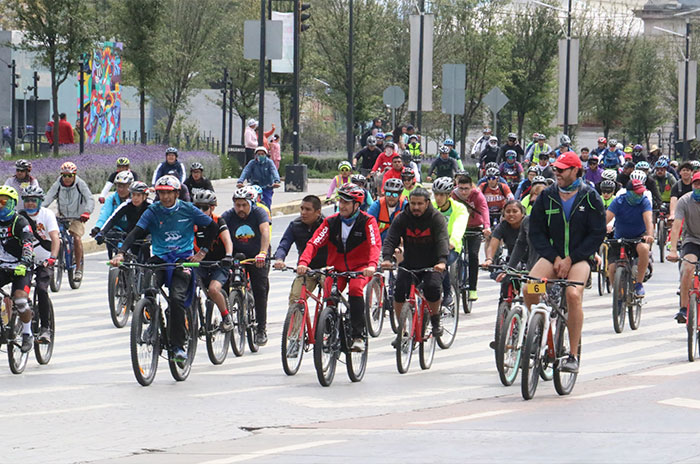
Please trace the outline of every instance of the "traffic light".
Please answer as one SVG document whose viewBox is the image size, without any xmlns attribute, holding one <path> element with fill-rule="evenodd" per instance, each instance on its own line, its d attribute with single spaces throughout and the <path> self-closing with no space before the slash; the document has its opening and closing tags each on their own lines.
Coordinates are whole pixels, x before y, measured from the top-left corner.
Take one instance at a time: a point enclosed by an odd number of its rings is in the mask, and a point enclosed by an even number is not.
<svg viewBox="0 0 700 464">
<path fill-rule="evenodd" d="M 300 6 L 300 32 L 306 31 L 310 28 L 310 24 L 304 24 L 304 22 L 310 19 L 311 15 L 310 13 L 303 13 L 303 11 L 308 10 L 311 6 L 310 4 L 306 3 L 301 3 Z"/>
</svg>

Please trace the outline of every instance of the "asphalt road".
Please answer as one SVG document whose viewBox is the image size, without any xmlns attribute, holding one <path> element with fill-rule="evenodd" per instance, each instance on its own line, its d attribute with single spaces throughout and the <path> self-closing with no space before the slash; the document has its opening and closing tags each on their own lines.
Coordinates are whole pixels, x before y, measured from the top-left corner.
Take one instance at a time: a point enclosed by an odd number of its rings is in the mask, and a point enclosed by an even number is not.
<svg viewBox="0 0 700 464">
<path fill-rule="evenodd" d="M 84 283 L 78 291 L 65 287 L 53 297 L 57 328 L 54 357 L 48 366 L 40 366 L 32 359 L 23 375 L 12 375 L 8 369 L 0 370 L 5 444 L 0 462 L 214 463 L 219 464 L 250 461 L 282 463 L 375 462 L 587 462 L 700 463 L 700 394 L 697 387 L 700 364 L 687 362 L 685 328 L 671 320 L 677 305 L 678 268 L 670 263 L 656 264 L 654 276 L 646 285 L 647 295 L 639 330 L 615 334 L 612 327 L 610 295 L 599 297 L 595 289 L 586 290 L 581 373 L 571 396 L 557 397 L 551 382 L 541 382 L 534 400 L 525 402 L 520 395 L 520 377 L 511 388 L 500 385 L 489 343 L 492 338 L 498 286 L 482 273 L 478 300 L 471 315 L 461 317 L 456 343 L 448 350 L 437 350 L 432 368 L 422 372 L 415 358 L 407 375 L 397 374 L 388 323 L 380 337 L 370 340 L 368 370 L 362 383 L 350 383 L 340 363 L 333 386 L 323 389 L 317 381 L 310 352 L 306 354 L 298 375 L 288 378 L 281 369 L 280 338 L 291 274 L 272 271 L 270 276 L 269 343 L 258 353 L 235 358 L 231 352 L 222 366 L 211 365 L 201 341 L 189 380 L 175 383 L 163 359 L 151 387 L 139 387 L 133 376 L 129 353 L 129 330 L 114 328 L 108 315 L 106 252 L 88 255 Z M 274 218 L 273 243 L 277 243 L 291 216 Z"/>
</svg>

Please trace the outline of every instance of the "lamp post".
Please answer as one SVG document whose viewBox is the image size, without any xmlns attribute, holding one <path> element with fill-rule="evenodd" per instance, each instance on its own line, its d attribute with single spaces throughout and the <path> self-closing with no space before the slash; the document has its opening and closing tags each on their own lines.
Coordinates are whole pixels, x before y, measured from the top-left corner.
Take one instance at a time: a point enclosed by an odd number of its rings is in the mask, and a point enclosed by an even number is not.
<svg viewBox="0 0 700 464">
<path fill-rule="evenodd" d="M 11 91 L 11 115 L 12 121 L 11 126 L 12 130 L 11 139 L 11 151 L 12 155 L 15 155 L 16 147 L 15 149 L 16 141 L 17 124 L 16 117 L 16 98 L 17 78 L 19 77 L 16 73 L 16 61 L 13 59 L 8 67 L 11 68 L 11 74 L 12 72 L 11 81 L 12 88 Z"/>
<path fill-rule="evenodd" d="M 39 150 L 38 139 L 38 86 L 39 76 L 37 71 L 34 71 L 33 76 L 33 89 L 34 111 L 33 117 L 34 133 L 33 137 L 34 153 L 38 154 Z"/>
<path fill-rule="evenodd" d="M 347 136 L 346 140 L 348 161 L 352 161 L 354 146 L 354 98 L 353 53 L 354 31 L 354 4 L 353 0 L 349 0 L 349 22 L 348 51 L 349 55 L 348 59 L 347 80 L 347 85 L 348 89 L 347 96 L 347 104 L 346 127 Z"/>
<path fill-rule="evenodd" d="M 265 0 L 260 0 L 261 7 L 260 10 L 260 45 L 259 68 L 259 98 L 258 121 L 258 146 L 262 146 L 264 138 L 264 123 L 265 77 L 266 55 L 266 11 Z"/>
</svg>

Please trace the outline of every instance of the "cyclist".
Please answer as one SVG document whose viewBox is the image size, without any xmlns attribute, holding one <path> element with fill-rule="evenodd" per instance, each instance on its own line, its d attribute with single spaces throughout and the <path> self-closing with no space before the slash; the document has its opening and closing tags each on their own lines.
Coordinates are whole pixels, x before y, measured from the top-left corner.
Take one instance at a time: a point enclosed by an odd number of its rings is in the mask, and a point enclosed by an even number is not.
<svg viewBox="0 0 700 464">
<path fill-rule="evenodd" d="M 199 189 L 194 193 L 192 203 L 213 220 L 217 227 L 218 233 L 217 237 L 211 244 L 208 251 L 204 257 L 203 261 L 219 261 L 221 265 L 197 269 L 209 298 L 216 304 L 222 317 L 221 329 L 225 331 L 233 330 L 233 323 L 226 305 L 225 297 L 221 290 L 228 280 L 229 274 L 233 259 L 233 245 L 227 225 L 224 219 L 214 214 L 214 210 L 217 205 L 216 194 L 210 190 Z M 195 234 L 194 249 L 197 253 L 206 243 L 205 231 L 200 231 L 196 224 L 194 228 Z"/>
<path fill-rule="evenodd" d="M 643 182 L 639 179 L 631 179 L 626 186 L 626 193 L 615 198 L 606 210 L 606 223 L 610 223 L 615 218 L 614 239 L 631 239 L 642 238 L 645 242 L 637 244 L 635 250 L 638 257 L 637 273 L 634 292 L 637 297 L 644 297 L 645 293 L 643 286 L 644 277 L 649 263 L 650 251 L 650 245 L 653 241 L 653 235 L 652 206 L 650 201 L 644 194 L 646 190 Z M 621 244 L 612 242 L 608 252 L 609 256 L 619 256 Z M 615 275 L 615 265 L 612 260 L 608 266 L 608 275 Z"/>
<path fill-rule="evenodd" d="M 267 215 L 270 226 L 270 230 L 272 230 L 272 220 L 271 211 L 262 201 L 262 188 L 257 185 L 248 185 L 244 187 L 252 194 L 253 200 L 253 204 L 258 207 L 264 210 Z"/>
<path fill-rule="evenodd" d="M 165 161 L 160 163 L 155 170 L 151 181 L 151 185 L 155 185 L 156 181 L 161 177 L 165 175 L 171 175 L 177 178 L 180 182 L 180 184 L 184 183 L 186 176 L 186 170 L 184 164 L 178 161 L 178 148 L 170 147 L 165 150 Z"/>
<path fill-rule="evenodd" d="M 593 151 L 594 154 L 600 158 L 601 158 L 603 154 L 607 148 L 607 139 L 604 137 L 599 137 L 597 141 L 597 147 Z"/>
<path fill-rule="evenodd" d="M 608 147 L 603 152 L 601 156 L 601 160 L 603 164 L 604 169 L 616 169 L 624 163 L 624 153 L 617 148 L 617 141 L 614 139 L 610 139 L 608 142 Z"/>
<path fill-rule="evenodd" d="M 122 171 L 115 177 L 114 182 L 116 186 L 116 192 L 109 194 L 106 201 L 101 208 L 99 216 L 95 226 L 90 232 L 90 236 L 94 237 L 99 233 L 101 229 L 120 204 L 128 200 L 130 193 L 129 187 L 133 183 L 134 179 L 133 174 L 129 171 Z M 107 244 L 108 254 L 111 259 L 115 247 L 109 243 Z M 116 230 L 122 230 L 117 224 Z"/>
<path fill-rule="evenodd" d="M 509 200 L 503 209 L 503 219 L 493 231 L 491 239 L 485 253 L 486 258 L 484 262 L 486 266 L 493 264 L 497 256 L 499 250 L 504 243 L 509 257 L 512 252 L 513 248 L 517 239 L 522 221 L 526 215 L 524 206 L 516 200 Z"/>
<path fill-rule="evenodd" d="M 267 155 L 268 151 L 264 146 L 260 146 L 255 149 L 254 158 L 246 165 L 237 181 L 237 187 L 241 188 L 246 180 L 251 184 L 261 186 L 263 191 L 262 196 L 262 202 L 270 209 L 273 193 L 273 189 L 280 187 L 280 179 L 279 174 L 274 164 Z"/>
<path fill-rule="evenodd" d="M 350 162 L 346 161 L 341 161 L 338 166 L 338 170 L 339 174 L 334 177 L 330 184 L 328 192 L 325 198 L 328 200 L 335 197 L 337 191 L 341 186 L 350 182 L 350 178 L 352 170 L 352 166 Z"/>
<path fill-rule="evenodd" d="M 553 152 L 546 153 L 542 151 L 539 155 L 537 167 L 540 171 L 540 175 L 546 178 L 554 179 L 555 177 L 551 164 L 550 156 Z"/>
<path fill-rule="evenodd" d="M 404 165 L 404 169 L 409 167 L 413 173 L 413 178 L 415 182 L 420 183 L 421 181 L 421 173 L 416 164 L 413 160 L 408 150 L 405 150 L 401 156 Z"/>
<path fill-rule="evenodd" d="M 381 152 L 382 150 L 383 152 L 385 145 L 385 137 L 382 131 L 378 130 L 375 135 L 375 136 L 377 140 L 377 145 Z"/>
<path fill-rule="evenodd" d="M 361 160 L 359 171 L 362 174 L 366 176 L 370 173 L 375 162 L 381 151 L 377 147 L 377 138 L 371 135 L 367 137 L 366 146 L 357 153 L 353 158 L 353 167 L 357 167 L 357 161 Z"/>
<path fill-rule="evenodd" d="M 414 189 L 419 187 L 423 187 L 420 183 L 416 181 L 416 177 L 415 172 L 412 168 L 408 167 L 404 167 L 401 176 L 401 180 L 403 184 L 403 188 L 402 195 L 406 198 L 408 198 L 410 194 Z"/>
<path fill-rule="evenodd" d="M 383 175 L 385 170 L 391 168 L 391 164 L 395 154 L 394 151 L 395 145 L 392 143 L 384 147 L 384 152 L 380 153 L 375 161 L 374 165 L 372 167 L 371 172 L 375 173 L 379 176 Z"/>
<path fill-rule="evenodd" d="M 512 191 L 517 189 L 519 183 L 523 176 L 523 167 L 516 159 L 517 154 L 515 150 L 507 150 L 505 154 L 506 161 L 505 161 L 500 165 L 499 170 L 500 176 L 504 178 Z"/>
<path fill-rule="evenodd" d="M 634 145 L 632 154 L 633 158 L 633 162 L 638 163 L 642 161 L 647 161 L 647 157 L 646 156 L 643 152 L 644 148 L 641 144 L 637 144 L 635 145 Z"/>
<path fill-rule="evenodd" d="M 603 180 L 599 185 L 600 192 L 602 201 L 606 210 L 615 199 L 615 192 L 617 188 L 616 182 L 611 180 Z"/>
<path fill-rule="evenodd" d="M 661 158 L 655 164 L 654 180 L 656 181 L 660 195 L 661 200 L 666 207 L 670 203 L 671 191 L 676 182 L 675 178 L 671 173 L 667 172 L 668 163 L 665 159 Z"/>
<path fill-rule="evenodd" d="M 658 209 L 662 203 L 661 197 L 659 192 L 658 185 L 651 175 L 649 175 L 650 167 L 649 163 L 645 161 L 639 161 L 635 166 L 635 170 L 642 171 L 646 176 L 645 186 L 647 190 L 651 193 L 652 199 L 652 205 L 654 209 Z M 692 176 L 692 171 L 690 175 Z"/>
<path fill-rule="evenodd" d="M 692 187 L 693 167 L 691 163 L 687 161 L 680 165 L 679 170 L 680 180 L 673 185 L 671 192 L 669 211 L 669 219 L 673 220 L 675 211 L 679 198 L 693 190 Z"/>
<path fill-rule="evenodd" d="M 539 175 L 539 169 L 535 166 L 530 166 L 527 170 L 527 176 L 519 183 L 514 196 L 516 199 L 521 200 L 528 194 L 531 187 L 533 179 Z"/>
<path fill-rule="evenodd" d="M 516 158 L 519 163 L 523 159 L 524 155 L 522 146 L 518 143 L 517 139 L 517 135 L 514 133 L 509 133 L 506 142 L 500 147 L 497 160 L 496 161 L 500 164 L 507 160 L 507 152 L 511 150 L 516 151 Z"/>
<path fill-rule="evenodd" d="M 423 284 L 423 292 L 430 310 L 430 318 L 433 336 L 439 336 L 443 333 L 440 321 L 440 313 L 443 272 L 445 272 L 449 253 L 449 239 L 446 222 L 439 211 L 434 208 L 430 201 L 430 194 L 426 189 L 420 188 L 413 191 L 409 199 L 409 205 L 404 212 L 395 218 L 390 227 L 382 246 L 382 269 L 389 269 L 393 267 L 391 260 L 395 252 L 400 252 L 399 245 L 403 240 L 403 259 L 401 267 L 412 270 L 432 267 L 437 272 L 425 272 L 418 275 Z M 406 271 L 399 269 L 396 276 L 394 296 L 394 310 L 399 321 L 402 307 L 410 291 L 412 278 Z M 399 338 L 398 334 L 392 345 L 396 348 Z"/>
<path fill-rule="evenodd" d="M 238 188 L 233 195 L 234 204 L 232 209 L 227 210 L 222 216 L 229 228 L 235 252 L 244 254 L 246 258 L 255 258 L 255 265 L 245 265 L 249 276 L 255 302 L 256 319 L 258 326 L 255 336 L 255 342 L 260 345 L 265 345 L 267 341 L 266 325 L 267 319 L 267 302 L 269 290 L 268 270 L 266 263 L 270 245 L 270 229 L 267 213 L 253 204 L 254 198 L 252 192 L 245 188 Z"/>
<path fill-rule="evenodd" d="M 352 183 L 338 190 L 339 199 L 338 212 L 324 219 L 322 224 L 314 233 L 299 260 L 297 271 L 298 275 L 304 275 L 313 259 L 322 247 L 327 246 L 328 254 L 327 264 L 339 272 L 354 271 L 362 271 L 362 276 L 353 279 L 339 278 L 338 287 L 341 292 L 348 285 L 348 298 L 353 341 L 351 349 L 356 352 L 365 350 L 363 337 L 365 326 L 363 291 L 368 279 L 375 273 L 381 247 L 379 230 L 375 218 L 360 210 L 359 206 L 364 202 L 364 192 Z M 327 278 L 325 282 L 325 294 L 329 295 L 333 279 Z"/>
<path fill-rule="evenodd" d="M 361 206 L 361 210 L 366 212 L 371 206 L 375 201 L 372 196 L 368 189 L 366 188 L 367 182 L 366 178 L 361 174 L 353 174 L 351 177 L 351 182 L 359 187 L 364 191 L 365 195 L 365 201 Z"/>
<path fill-rule="evenodd" d="M 88 221 L 95 206 L 95 202 L 86 182 L 77 175 L 77 166 L 71 162 L 66 162 L 61 165 L 60 171 L 61 175 L 50 188 L 46 195 L 45 206 L 49 207 L 53 201 L 57 200 L 58 212 L 58 217 L 79 218 L 71 220 L 68 230 L 74 240 L 74 261 L 76 265 L 74 276 L 75 281 L 82 280 L 83 268 L 82 270 L 83 252 L 82 236 L 86 233 L 84 223 Z"/>
<path fill-rule="evenodd" d="M 601 182 L 603 170 L 600 166 L 598 157 L 595 155 L 591 155 L 588 159 L 584 174 L 584 180 L 588 182 L 594 186 Z"/>
<path fill-rule="evenodd" d="M 455 142 L 451 138 L 447 138 L 442 144 L 450 148 L 449 156 L 457 162 L 458 168 L 460 171 L 464 170 L 463 164 L 461 159 L 459 155 L 455 149 Z"/>
<path fill-rule="evenodd" d="M 49 325 L 49 312 L 50 302 L 48 294 L 48 288 L 60 248 L 60 240 L 59 229 L 54 211 L 41 206 L 44 199 L 44 193 L 41 187 L 29 185 L 22 192 L 24 207 L 20 214 L 26 218 L 31 228 L 33 234 L 34 264 L 35 262 L 34 274 L 36 278 L 35 292 L 37 297 L 41 328 L 38 339 L 39 343 L 50 343 L 51 333 Z"/>
<path fill-rule="evenodd" d="M 395 152 L 392 159 L 391 169 L 388 170 L 383 174 L 382 179 L 380 186 L 383 187 L 387 180 L 391 178 L 401 179 L 403 172 L 404 168 L 403 163 L 400 156 Z"/>
<path fill-rule="evenodd" d="M 486 171 L 487 182 L 479 186 L 479 187 L 487 202 L 492 222 L 498 222 L 497 218 L 500 214 L 505 203 L 510 200 L 515 199 L 510 189 L 507 184 L 499 181 L 498 177 L 499 171 L 493 168 L 491 168 Z"/>
<path fill-rule="evenodd" d="M 417 135 L 415 134 L 410 134 L 408 138 L 408 142 L 406 147 L 410 154 L 413 160 L 416 164 L 419 171 L 421 168 L 421 164 L 423 157 L 424 153 L 421 144 Z"/>
<path fill-rule="evenodd" d="M 560 136 L 560 143 L 558 148 L 554 152 L 554 157 L 557 158 L 563 153 L 570 151 L 574 151 L 569 136 L 564 134 Z M 555 161 L 550 161 L 551 164 Z"/>
<path fill-rule="evenodd" d="M 130 162 L 128 158 L 124 157 L 119 157 L 116 162 L 116 170 L 110 174 L 100 194 L 99 193 L 98 201 L 103 204 L 113 185 L 116 177 L 120 172 L 125 171 L 130 171 L 133 176 L 135 181 L 139 180 L 138 176 L 135 172 L 130 169 Z"/>
<path fill-rule="evenodd" d="M 620 186 L 617 182 L 617 171 L 613 169 L 605 169 L 601 175 L 601 183 L 606 180 L 610 180 L 611 181 L 615 184 L 615 192 L 619 191 Z M 600 183 L 596 185 L 596 190 L 600 193 L 599 187 Z"/>
<path fill-rule="evenodd" d="M 450 147 L 443 145 L 439 150 L 439 155 L 432 163 L 428 171 L 427 179 L 429 183 L 432 179 L 433 174 L 435 174 L 436 178 L 443 177 L 453 177 L 455 173 L 459 171 L 458 163 L 452 158 L 449 157 Z"/>
<path fill-rule="evenodd" d="M 618 184 L 622 185 L 626 185 L 630 178 L 630 174 L 634 171 L 635 167 L 634 163 L 630 161 L 626 161 L 622 167 L 621 171 L 618 174 L 616 180 Z"/>
<path fill-rule="evenodd" d="M 488 144 L 492 133 L 491 129 L 487 127 L 483 129 L 481 137 L 476 141 L 472 147 L 471 154 L 471 158 L 476 158 L 478 155 L 479 157 L 486 146 Z"/>
<path fill-rule="evenodd" d="M 488 177 L 485 172 L 492 168 L 498 170 L 499 168 L 498 164 L 494 162 L 491 162 L 486 164 L 483 174 L 483 177 L 482 177 L 478 180 L 477 185 L 480 186 L 483 184 L 486 184 L 488 180 Z M 501 183 L 506 183 L 506 180 L 502 177 L 500 175 L 500 171 L 498 177 L 498 182 Z"/>
<path fill-rule="evenodd" d="M 463 244 L 463 238 L 466 231 L 469 215 L 466 207 L 458 201 L 451 198 L 451 194 L 455 187 L 454 179 L 447 177 L 442 177 L 435 180 L 432 186 L 434 198 L 433 205 L 445 218 L 447 222 L 447 230 L 449 238 L 449 254 L 445 265 L 449 266 L 453 264 L 457 259 L 462 250 Z M 443 305 L 449 307 L 453 302 L 449 273 L 445 272 L 443 278 Z"/>
<path fill-rule="evenodd" d="M 468 232 L 482 231 L 485 237 L 489 238 L 491 234 L 490 218 L 488 205 L 485 198 L 480 189 L 475 188 L 471 177 L 468 174 L 464 173 L 457 176 L 457 187 L 452 193 L 451 197 L 465 205 L 469 212 L 469 217 L 467 227 Z M 466 235 L 466 244 L 468 252 L 468 270 L 469 288 L 468 299 L 472 301 L 478 300 L 477 292 L 479 257 L 479 252 L 481 244 L 481 238 L 476 235 Z"/>
<path fill-rule="evenodd" d="M 531 214 L 532 207 L 536 198 L 547 185 L 546 179 L 542 176 L 536 176 L 532 182 L 532 186 L 528 194 L 524 197 L 520 201 L 522 205 L 525 209 L 527 215 Z M 533 194 L 536 189 L 537 192 L 534 196 Z M 535 188 L 539 186 L 541 188 Z"/>
<path fill-rule="evenodd" d="M 30 186 L 35 187 L 40 187 L 37 179 L 30 174 L 32 167 L 32 163 L 25 159 L 20 159 L 15 162 L 15 175 L 10 177 L 5 181 L 5 185 L 13 187 L 17 192 L 21 192 L 26 188 Z M 23 204 L 17 204 L 18 211 L 23 210 Z"/>
<path fill-rule="evenodd" d="M 218 226 L 212 219 L 190 203 L 177 199 L 182 185 L 177 177 L 165 174 L 156 181 L 155 188 L 160 194 L 160 200 L 149 206 L 123 242 L 119 252 L 111 260 L 112 266 L 118 266 L 123 260 L 125 250 L 130 249 L 135 240 L 144 238 L 149 232 L 152 238 L 152 247 L 153 257 L 149 260 L 154 263 L 172 263 L 184 260 L 200 262 L 208 252 L 207 246 L 201 246 L 197 253 L 193 255 L 194 239 L 194 225 L 205 228 L 205 237 L 201 245 L 210 244 L 218 234 Z M 172 347 L 172 359 L 176 362 L 183 362 L 187 360 L 187 354 L 183 349 L 185 338 L 185 311 L 191 304 L 194 289 L 191 269 L 169 268 L 157 271 L 158 286 L 167 285 L 169 289 L 168 305 L 170 318 L 168 325 Z"/>
<path fill-rule="evenodd" d="M 582 162 L 583 163 L 587 163 L 590 158 L 590 151 L 588 147 L 582 147 L 580 150 L 580 158 Z"/>
<path fill-rule="evenodd" d="M 274 265 L 275 269 L 284 269 L 285 261 L 293 243 L 300 257 L 306 246 L 323 222 L 324 217 L 321 211 L 321 201 L 316 195 L 306 195 L 300 205 L 300 216 L 289 223 L 274 254 L 275 261 Z M 296 276 L 289 293 L 289 305 L 295 304 L 299 299 L 301 294 L 301 288 L 304 281 L 302 276 Z M 321 247 L 308 266 L 312 269 L 319 269 L 325 266 L 327 261 L 327 247 Z M 322 274 L 317 274 L 312 276 L 307 276 L 306 280 L 307 290 L 312 293 L 321 282 Z"/>
<path fill-rule="evenodd" d="M 404 183 L 397 179 L 393 178 L 387 180 L 383 187 L 385 195 L 374 202 L 367 212 L 370 215 L 374 217 L 377 222 L 381 238 L 383 240 L 392 221 L 406 206 L 408 202 L 406 195 L 402 193 L 404 190 Z"/>
<path fill-rule="evenodd" d="M 526 153 L 525 160 L 531 163 L 536 163 L 541 153 L 547 154 L 551 151 L 551 147 L 546 143 L 547 137 L 543 134 L 537 134 L 537 139 L 536 143 L 531 144 L 529 148 Z"/>
<path fill-rule="evenodd" d="M 496 136 L 491 136 L 488 142 L 482 150 L 479 159 L 479 164 L 484 170 L 486 165 L 486 164 L 492 162 L 497 163 L 498 159 L 499 151 L 498 140 Z"/>
<path fill-rule="evenodd" d="M 578 156 L 573 152 L 568 152 L 561 155 L 553 165 L 557 170 L 557 183 L 544 190 L 535 203 L 530 220 L 530 238 L 537 252 L 541 257 L 530 272 L 532 276 L 540 278 L 563 278 L 586 283 L 590 272 L 589 257 L 593 256 L 598 249 L 605 235 L 604 209 L 599 196 L 593 189 L 581 181 L 582 165 Z M 576 354 L 580 339 L 583 320 L 582 301 L 584 286 L 566 287 L 566 295 L 568 306 L 568 324 L 571 352 L 562 363 L 562 371 L 567 372 L 577 372 L 579 361 Z M 531 306 L 539 301 L 538 295 L 532 295 L 525 292 L 526 305 Z"/>
<path fill-rule="evenodd" d="M 204 166 L 199 162 L 193 162 L 190 167 L 190 176 L 184 181 L 184 185 L 188 188 L 191 197 L 194 198 L 195 190 L 206 190 L 214 192 L 214 189 L 211 180 L 203 176 Z"/>
</svg>

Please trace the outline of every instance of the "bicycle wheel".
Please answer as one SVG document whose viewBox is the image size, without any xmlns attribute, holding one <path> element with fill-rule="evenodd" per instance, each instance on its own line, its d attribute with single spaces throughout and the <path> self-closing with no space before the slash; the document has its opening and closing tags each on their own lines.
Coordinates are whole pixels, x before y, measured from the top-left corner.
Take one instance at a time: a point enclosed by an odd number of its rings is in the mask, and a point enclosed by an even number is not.
<svg viewBox="0 0 700 464">
<path fill-rule="evenodd" d="M 627 290 L 628 279 L 627 275 L 628 271 L 625 267 L 620 265 L 616 268 L 613 286 L 612 316 L 614 329 L 617 334 L 623 332 L 625 319 L 627 310 L 626 305 L 627 307 L 628 288 Z"/>
<path fill-rule="evenodd" d="M 154 379 L 156 374 L 160 352 L 160 309 L 151 299 L 143 297 L 136 305 L 131 323 L 130 342 L 131 361 L 134 374 L 138 383 L 144 386 L 150 385 Z"/>
<path fill-rule="evenodd" d="M 456 337 L 458 327 L 460 310 L 459 309 L 458 284 L 453 279 L 452 283 L 453 299 L 453 304 L 448 307 L 441 305 L 440 310 L 440 316 L 443 329 L 443 334 L 439 337 L 437 337 L 437 343 L 441 349 L 447 349 L 451 347 Z"/>
<path fill-rule="evenodd" d="M 115 327 L 122 328 L 126 325 L 129 317 L 131 304 L 130 303 L 130 293 L 127 287 L 127 280 L 123 271 L 118 267 L 113 267 L 109 269 L 108 280 L 108 299 L 111 319 Z"/>
<path fill-rule="evenodd" d="M 657 228 L 656 226 L 657 234 L 657 241 L 659 249 L 659 254 L 661 264 L 664 262 L 665 246 L 666 241 L 667 233 L 665 226 L 665 221 L 660 218 L 657 222 Z"/>
<path fill-rule="evenodd" d="M 413 313 L 413 309 L 410 303 L 406 301 L 402 308 L 399 321 L 399 330 L 397 336 L 396 354 L 397 368 L 399 373 L 403 374 L 407 372 L 410 366 L 412 356 L 414 340 Z"/>
<path fill-rule="evenodd" d="M 604 256 L 605 252 L 603 244 L 599 249 L 599 254 L 601 258 L 601 262 L 597 270 L 597 274 L 598 292 L 599 296 L 603 296 L 605 289 L 605 275 L 606 269 Z"/>
<path fill-rule="evenodd" d="M 230 335 L 231 346 L 234 354 L 238 357 L 242 356 L 245 352 L 246 338 L 246 324 L 247 326 L 245 307 L 243 301 L 243 296 L 239 290 L 232 290 L 229 296 L 229 309 L 234 327 Z"/>
<path fill-rule="evenodd" d="M 430 312 L 425 312 L 423 317 L 421 341 L 419 343 L 419 362 L 421 369 L 426 370 L 430 368 L 433 361 L 436 348 L 436 338 L 431 334 L 430 317 Z"/>
<path fill-rule="evenodd" d="M 339 344 L 339 336 L 338 317 L 335 308 L 329 307 L 324 307 L 318 319 L 315 336 L 316 340 L 314 347 L 314 363 L 319 383 L 323 386 L 330 386 L 333 380 L 335 374 Z"/>
<path fill-rule="evenodd" d="M 687 316 L 687 320 L 686 324 L 688 337 L 687 336 L 688 358 L 689 362 L 693 362 L 699 356 L 698 349 L 698 298 L 696 294 L 691 294 L 690 297 Z"/>
<path fill-rule="evenodd" d="M 577 373 L 562 372 L 558 361 L 566 354 L 571 352 L 570 347 L 569 336 L 566 321 L 562 318 L 557 319 L 556 343 L 555 350 L 558 359 L 554 364 L 553 380 L 556 392 L 560 395 L 566 395 L 570 394 L 574 387 L 577 377 Z M 580 360 L 581 346 L 579 341 L 578 351 L 577 354 Z"/>
<path fill-rule="evenodd" d="M 76 268 L 71 268 L 73 269 L 68 269 L 68 278 L 69 284 L 72 289 L 76 289 L 80 288 L 82 281 L 82 279 L 78 281 L 76 281 L 74 277 L 75 269 Z M 81 269 L 84 269 L 84 260 L 85 259 L 81 260 Z"/>
<path fill-rule="evenodd" d="M 228 353 L 228 347 L 231 342 L 231 331 L 222 331 L 221 327 L 222 319 L 219 309 L 213 301 L 207 299 L 206 304 L 205 324 L 206 344 L 208 356 L 212 364 L 219 365 L 225 361 Z M 225 293 L 222 289 L 224 296 L 224 300 L 227 301 Z"/>
<path fill-rule="evenodd" d="M 10 370 L 14 374 L 21 374 L 24 370 L 27 364 L 29 352 L 22 353 L 21 349 L 22 343 L 22 334 L 23 324 L 19 317 L 19 313 L 15 309 L 10 319 L 9 324 L 10 330 L 7 345 L 7 351 Z"/>
<path fill-rule="evenodd" d="M 517 376 L 521 356 L 520 335 L 524 327 L 521 308 L 517 305 L 507 314 L 500 339 L 500 343 L 496 347 L 496 364 L 500 380 L 504 386 L 510 386 L 515 380 Z"/>
<path fill-rule="evenodd" d="M 526 342 L 521 364 L 522 373 L 521 380 L 521 393 L 524 399 L 528 400 L 533 398 L 536 391 L 539 378 L 542 339 L 544 335 L 544 328 L 545 322 L 544 315 L 540 313 L 535 313 L 528 325 Z"/>
<path fill-rule="evenodd" d="M 384 287 L 380 276 L 374 276 L 365 289 L 365 310 L 366 326 L 371 337 L 378 337 L 381 333 L 383 325 L 384 315 Z"/>
<path fill-rule="evenodd" d="M 369 338 L 366 332 L 362 337 L 364 341 L 364 349 L 360 352 L 348 349 L 346 352 L 346 368 L 349 379 L 353 382 L 358 382 L 362 380 L 366 371 L 368 352 L 368 342 Z"/>
<path fill-rule="evenodd" d="M 501 301 L 498 306 L 494 332 L 494 341 L 496 348 L 500 343 L 500 336 L 502 332 L 505 318 L 511 308 L 509 303 L 506 301 Z M 496 358 L 496 364 L 498 361 Z"/>
<path fill-rule="evenodd" d="M 50 282 L 50 287 L 53 293 L 59 292 L 62 283 L 64 270 L 65 270 L 65 265 L 63 249 L 62 243 L 58 253 L 59 259 L 56 260 L 52 274 Z"/>
<path fill-rule="evenodd" d="M 257 329 L 257 324 L 255 320 L 255 304 L 250 292 L 246 294 L 246 317 L 247 327 L 246 331 L 248 346 L 251 352 L 254 353 L 258 352 L 260 347 L 256 341 L 255 337 Z"/>
<path fill-rule="evenodd" d="M 191 367 L 195 358 L 198 339 L 198 322 L 199 306 L 201 302 L 199 298 L 195 298 L 191 308 L 185 308 L 185 342 L 183 348 L 187 354 L 187 359 L 183 362 L 178 362 L 173 360 L 171 351 L 168 354 L 168 361 L 172 377 L 177 381 L 185 381 L 191 372 Z"/>
<path fill-rule="evenodd" d="M 286 375 L 294 375 L 298 372 L 307 343 L 304 325 L 304 306 L 298 302 L 289 307 L 284 323 L 283 328 L 281 346 L 281 354 L 283 369 Z"/>
<path fill-rule="evenodd" d="M 53 305 L 49 299 L 48 322 L 48 327 L 50 331 L 50 341 L 47 343 L 40 343 L 38 340 L 38 329 L 35 333 L 35 340 L 34 349 L 37 362 L 42 365 L 45 365 L 49 363 L 51 359 L 54 347 L 55 331 L 55 319 Z M 37 329 L 39 328 L 38 319 L 38 310 L 35 310 L 35 318 L 37 321 Z M 35 303 L 34 307 L 37 307 Z"/>
<path fill-rule="evenodd" d="M 642 305 L 639 298 L 634 298 L 633 302 L 628 308 L 628 320 L 631 330 L 636 330 L 639 328 L 641 320 Z"/>
<path fill-rule="evenodd" d="M 458 259 L 458 272 L 457 272 L 459 287 L 459 292 L 461 301 L 462 309 L 465 314 L 470 314 L 472 310 L 473 301 L 468 299 L 467 265 L 466 262 L 461 259 Z"/>
<path fill-rule="evenodd" d="M 393 306 L 393 299 L 386 298 L 385 303 L 385 310 L 389 312 L 389 317 L 390 325 L 394 334 L 398 333 L 399 322 L 396 316 L 396 313 Z"/>
</svg>

